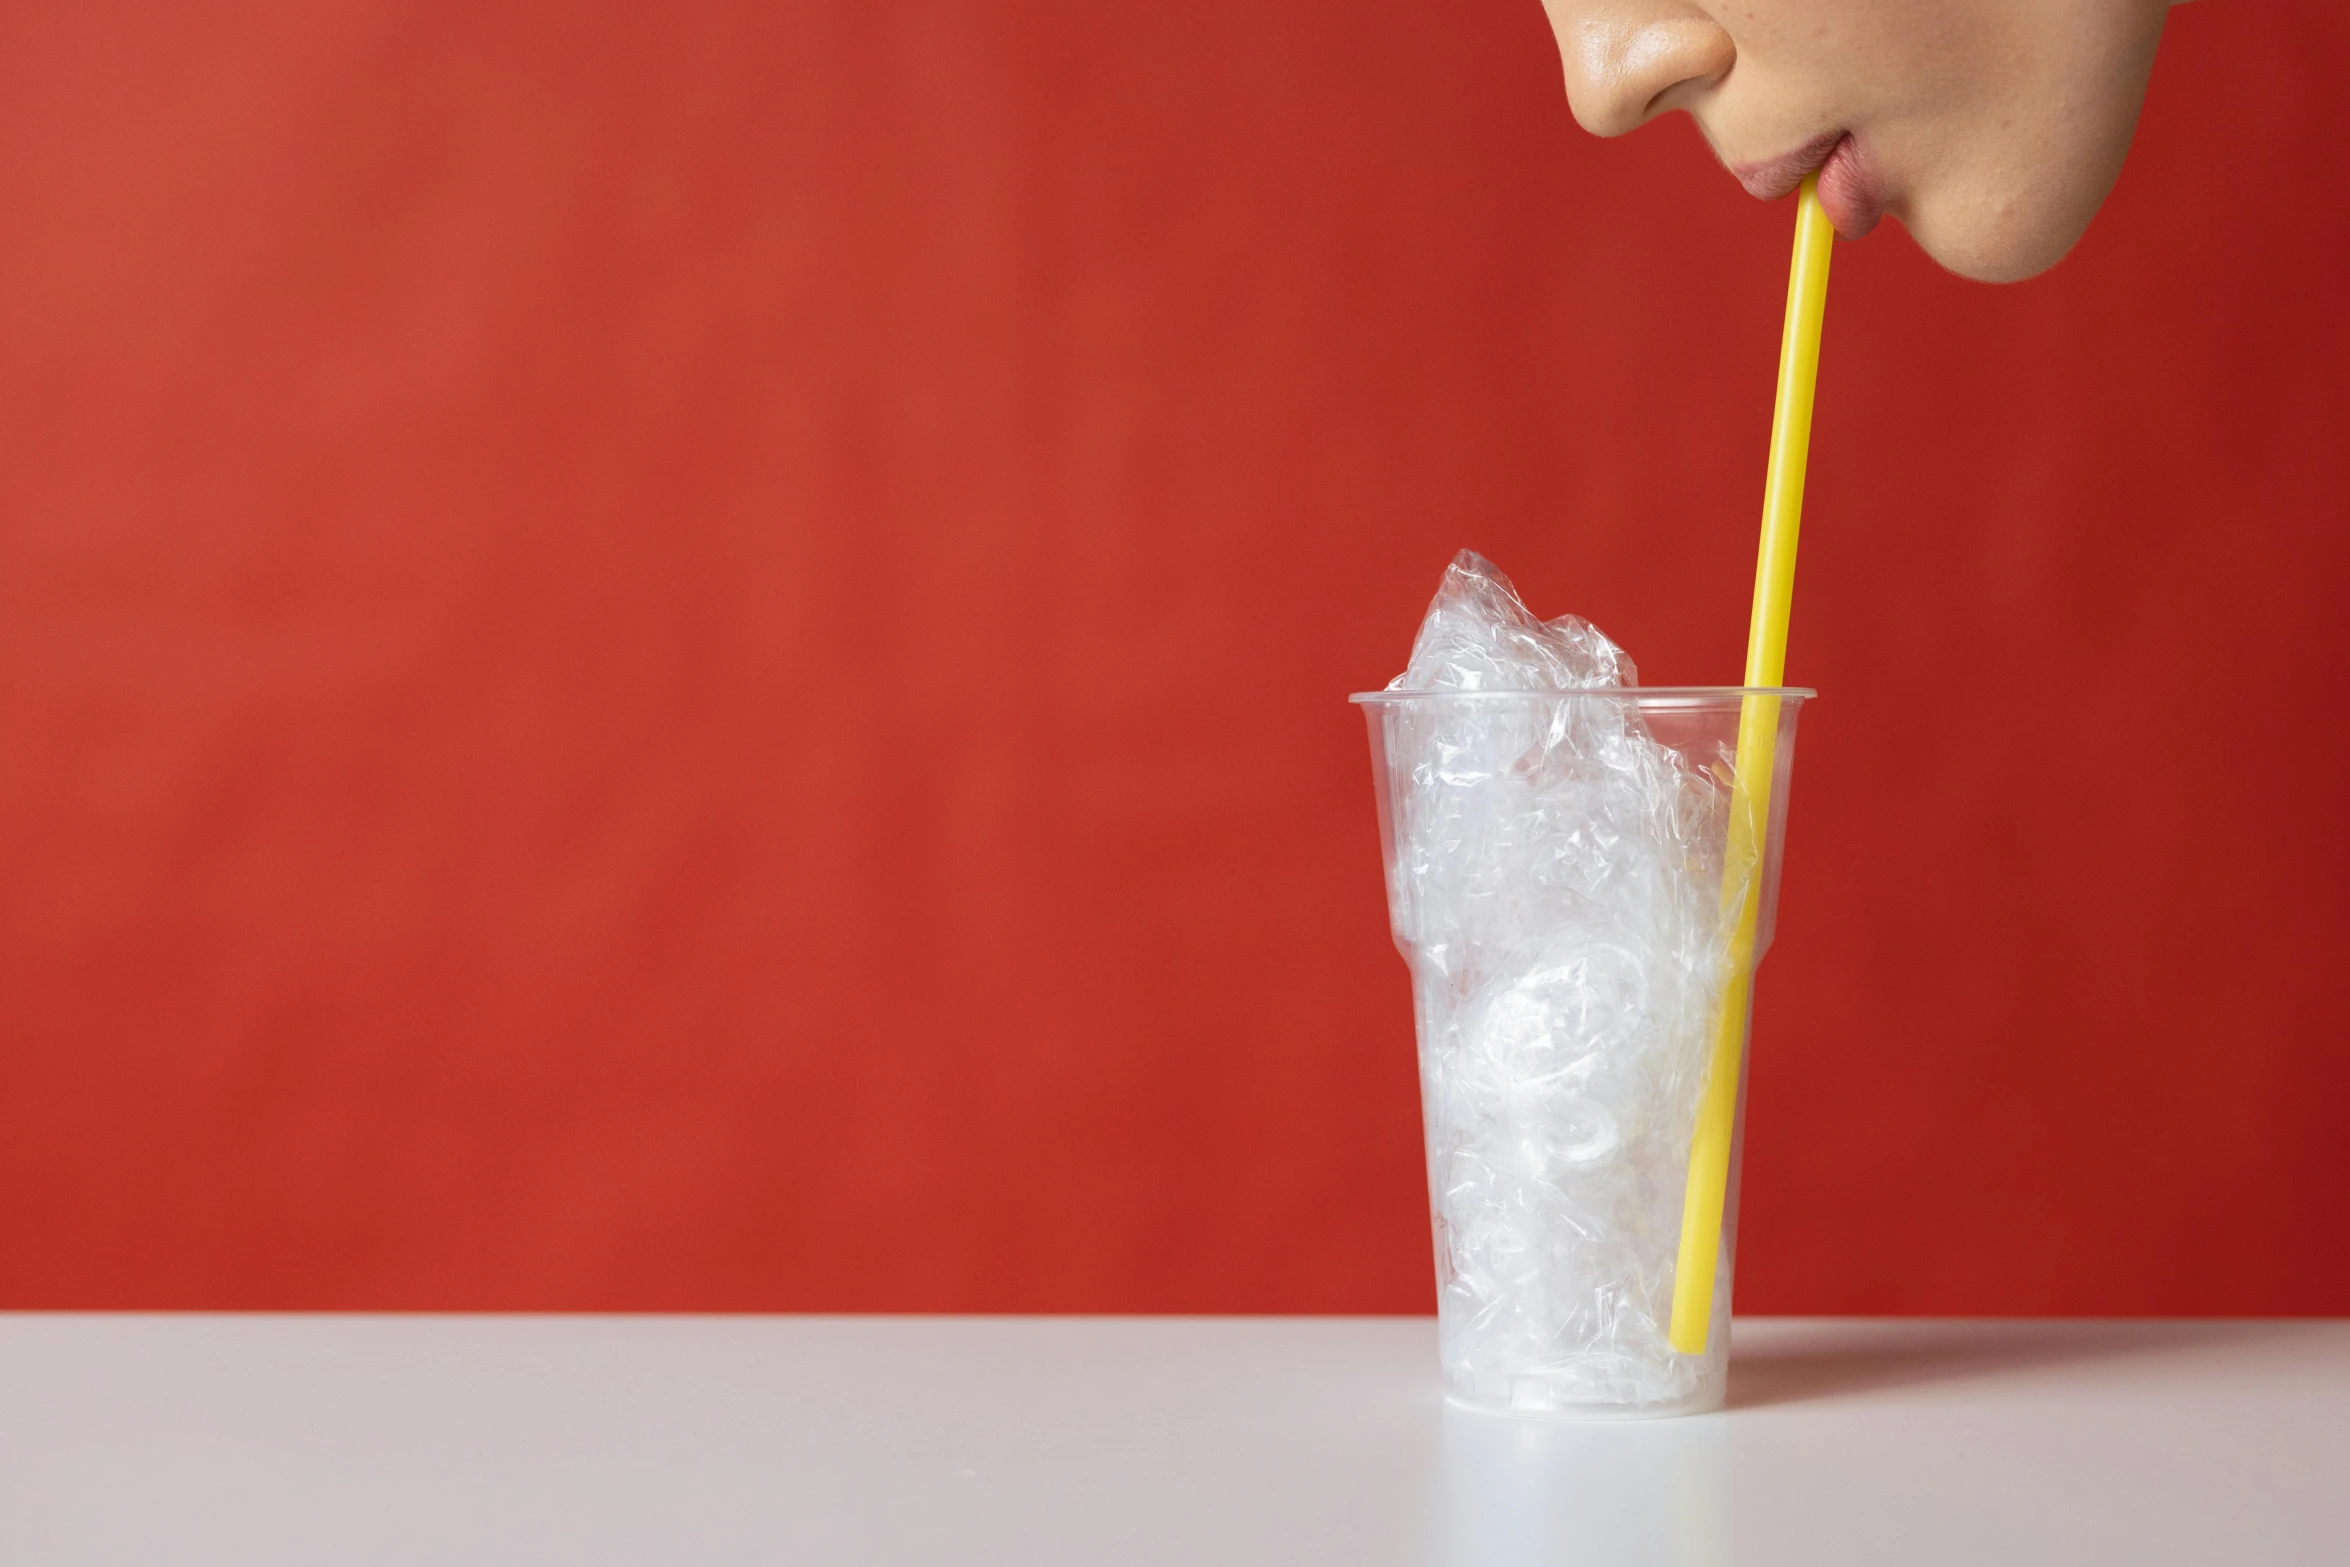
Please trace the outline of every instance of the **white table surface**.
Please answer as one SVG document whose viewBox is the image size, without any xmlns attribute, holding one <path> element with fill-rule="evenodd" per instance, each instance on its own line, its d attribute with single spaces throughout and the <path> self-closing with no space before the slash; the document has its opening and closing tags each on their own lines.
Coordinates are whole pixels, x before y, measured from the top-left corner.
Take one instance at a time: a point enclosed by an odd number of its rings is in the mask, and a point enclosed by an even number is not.
<svg viewBox="0 0 2350 1567">
<path fill-rule="evenodd" d="M 1736 1324 L 1731 1409 L 1682 1420 L 1567 1425 L 1481 1416 L 1440 1404 L 1431 1323 L 1413 1319 L 749 1318 L 0 1315 L 0 1562 L 36 1567 L 89 1564 L 602 1563 L 1409 1564 L 1715 1564 L 2339 1563 L 2350 1560 L 2350 1322 L 1982 1323 L 1743 1319 Z"/>
</svg>

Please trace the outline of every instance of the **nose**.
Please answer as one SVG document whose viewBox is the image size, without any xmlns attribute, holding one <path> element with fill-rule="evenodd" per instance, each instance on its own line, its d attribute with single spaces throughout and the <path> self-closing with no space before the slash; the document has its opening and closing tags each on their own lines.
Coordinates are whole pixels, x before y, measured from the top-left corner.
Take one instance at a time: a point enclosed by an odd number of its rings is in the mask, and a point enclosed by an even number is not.
<svg viewBox="0 0 2350 1567">
<path fill-rule="evenodd" d="M 1727 74 L 1736 58 L 1736 46 L 1727 31 L 1688 0 L 1545 0 L 1564 64 L 1568 97 L 1575 117 L 1586 130 L 1603 137 L 1625 134 L 1663 112 L 1686 106 L 1685 101 Z"/>
</svg>

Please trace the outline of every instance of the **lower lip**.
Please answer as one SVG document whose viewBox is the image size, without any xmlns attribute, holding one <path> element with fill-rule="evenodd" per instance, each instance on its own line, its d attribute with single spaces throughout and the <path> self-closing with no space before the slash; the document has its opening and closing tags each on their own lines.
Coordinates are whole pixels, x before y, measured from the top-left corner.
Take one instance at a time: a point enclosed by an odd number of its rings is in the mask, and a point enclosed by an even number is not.
<svg viewBox="0 0 2350 1567">
<path fill-rule="evenodd" d="M 1819 168 L 1818 185 L 1822 208 L 1839 235 L 1847 239 L 1857 239 L 1871 231 L 1882 217 L 1883 207 L 1862 166 L 1860 155 L 1849 133 L 1840 140 Z"/>
</svg>

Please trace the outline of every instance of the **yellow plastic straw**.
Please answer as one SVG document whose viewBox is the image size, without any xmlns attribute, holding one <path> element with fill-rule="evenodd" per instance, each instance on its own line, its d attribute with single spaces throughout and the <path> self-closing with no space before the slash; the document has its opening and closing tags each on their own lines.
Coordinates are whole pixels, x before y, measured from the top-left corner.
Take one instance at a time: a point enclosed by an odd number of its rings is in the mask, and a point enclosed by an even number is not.
<svg viewBox="0 0 2350 1567">
<path fill-rule="evenodd" d="M 1738 908 L 1728 955 L 1729 975 L 1716 1025 L 1690 1160 L 1670 1330 L 1676 1351 L 1701 1355 L 1707 1347 L 1739 1092 L 1775 758 L 1779 698 L 1749 695 L 1742 700 L 1724 873 L 1723 912 Z M 1767 688 L 1782 684 L 1798 533 L 1833 233 L 1811 177 L 1801 187 L 1775 404 L 1744 685 Z"/>
</svg>

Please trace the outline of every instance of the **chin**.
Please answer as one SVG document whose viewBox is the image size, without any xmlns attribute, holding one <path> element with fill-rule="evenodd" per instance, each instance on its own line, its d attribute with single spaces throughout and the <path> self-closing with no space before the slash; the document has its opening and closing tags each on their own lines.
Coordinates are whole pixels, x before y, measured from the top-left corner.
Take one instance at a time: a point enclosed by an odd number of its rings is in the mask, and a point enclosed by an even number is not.
<svg viewBox="0 0 2350 1567">
<path fill-rule="evenodd" d="M 2032 278 L 2051 269 L 2069 253 L 2085 231 L 2102 197 L 2102 190 L 2092 201 L 2061 203 L 2055 209 L 2019 210 L 2013 202 L 1968 203 L 1956 211 L 1937 211 L 1930 206 L 1916 214 L 1894 213 L 1929 257 L 1959 277 L 1986 283 L 2010 283 Z"/>
</svg>

